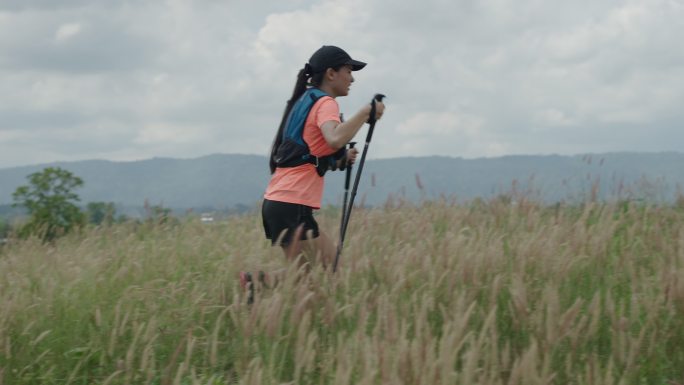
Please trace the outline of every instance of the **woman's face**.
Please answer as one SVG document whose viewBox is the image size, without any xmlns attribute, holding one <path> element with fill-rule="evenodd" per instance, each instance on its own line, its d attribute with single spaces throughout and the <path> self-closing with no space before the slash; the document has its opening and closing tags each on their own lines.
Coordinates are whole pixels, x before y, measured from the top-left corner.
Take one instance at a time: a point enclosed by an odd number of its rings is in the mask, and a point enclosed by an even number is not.
<svg viewBox="0 0 684 385">
<path fill-rule="evenodd" d="M 327 79 L 332 90 L 335 96 L 344 96 L 348 95 L 351 85 L 354 81 L 352 74 L 352 67 L 346 64 L 337 71 L 330 69 L 329 70 Z"/>
</svg>

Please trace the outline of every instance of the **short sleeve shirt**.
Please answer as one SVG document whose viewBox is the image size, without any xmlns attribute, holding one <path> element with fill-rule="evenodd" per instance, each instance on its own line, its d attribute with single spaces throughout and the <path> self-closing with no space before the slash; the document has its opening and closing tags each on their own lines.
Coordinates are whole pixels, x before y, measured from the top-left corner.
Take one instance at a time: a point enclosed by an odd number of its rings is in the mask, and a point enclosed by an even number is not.
<svg viewBox="0 0 684 385">
<path fill-rule="evenodd" d="M 300 204 L 316 209 L 320 208 L 323 194 L 324 184 L 323 177 L 319 176 L 314 165 L 309 163 L 294 167 L 277 168 L 272 176 L 263 198 L 270 200 Z M 340 122 L 338 105 L 334 98 L 325 96 L 316 101 L 306 119 L 302 137 L 309 147 L 310 153 L 318 157 L 330 155 L 338 150 L 328 145 L 321 131 L 320 127 L 326 122 L 331 121 Z"/>
</svg>

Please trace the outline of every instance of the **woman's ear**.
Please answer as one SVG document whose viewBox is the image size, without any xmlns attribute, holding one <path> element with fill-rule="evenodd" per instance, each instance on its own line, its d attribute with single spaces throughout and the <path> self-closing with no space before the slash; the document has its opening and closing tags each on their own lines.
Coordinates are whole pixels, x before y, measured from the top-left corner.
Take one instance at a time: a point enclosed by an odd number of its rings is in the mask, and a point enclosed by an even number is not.
<svg viewBox="0 0 684 385">
<path fill-rule="evenodd" d="M 335 76 L 336 72 L 333 68 L 327 68 L 325 74 L 325 78 L 328 80 L 333 80 Z"/>
</svg>

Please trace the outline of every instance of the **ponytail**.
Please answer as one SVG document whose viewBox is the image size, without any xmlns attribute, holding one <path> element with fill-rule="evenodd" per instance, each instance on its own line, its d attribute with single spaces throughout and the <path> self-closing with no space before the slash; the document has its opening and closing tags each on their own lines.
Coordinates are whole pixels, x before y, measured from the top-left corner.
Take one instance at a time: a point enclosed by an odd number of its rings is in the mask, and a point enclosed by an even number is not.
<svg viewBox="0 0 684 385">
<path fill-rule="evenodd" d="M 307 85 L 315 87 L 319 87 L 321 84 L 325 75 L 325 71 L 313 73 L 314 72 L 309 63 L 306 63 L 304 67 L 299 71 L 293 93 L 291 97 L 287 102 L 280 124 L 272 145 L 269 164 L 271 174 L 275 173 L 276 165 L 274 158 L 283 139 L 283 132 L 287 123 L 287 119 L 295 103 L 304 93 L 307 89 Z M 338 72 L 342 65 L 331 67 Z"/>
<path fill-rule="evenodd" d="M 307 82 L 311 75 L 312 70 L 308 63 L 298 72 L 297 80 L 291 97 L 287 102 L 280 124 L 272 145 L 269 163 L 271 174 L 275 173 L 276 165 L 274 158 L 283 139 L 283 131 L 287 122 L 287 119 L 295 103 L 307 89 Z"/>
</svg>

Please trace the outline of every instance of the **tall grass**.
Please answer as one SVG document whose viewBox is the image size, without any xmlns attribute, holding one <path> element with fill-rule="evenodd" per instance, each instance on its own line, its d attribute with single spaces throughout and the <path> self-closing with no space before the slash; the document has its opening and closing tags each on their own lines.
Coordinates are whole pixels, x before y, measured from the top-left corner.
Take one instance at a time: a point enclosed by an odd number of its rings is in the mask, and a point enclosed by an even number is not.
<svg viewBox="0 0 684 385">
<path fill-rule="evenodd" d="M 0 253 L 0 384 L 545 384 L 684 384 L 684 212 L 683 208 L 622 203 L 543 207 L 523 200 L 513 203 L 496 200 L 469 203 L 427 202 L 419 206 L 391 202 L 384 208 L 354 211 L 339 271 L 334 276 L 317 265 L 301 280 L 291 266 L 287 278 L 275 288 L 259 290 L 254 304 L 248 307 L 236 280 L 239 270 L 269 270 L 286 266 L 280 251 L 264 240 L 258 215 L 236 216 L 227 222 L 208 225 L 190 220 L 171 226 L 119 225 L 72 234 L 49 246 L 34 240 L 12 243 Z M 323 228 L 337 230 L 338 210 L 326 209 L 317 217 Z"/>
</svg>

